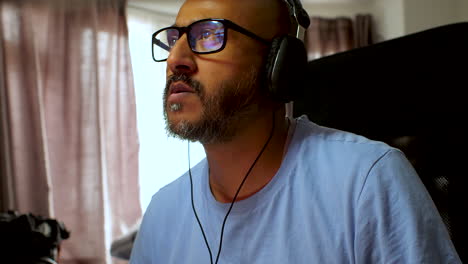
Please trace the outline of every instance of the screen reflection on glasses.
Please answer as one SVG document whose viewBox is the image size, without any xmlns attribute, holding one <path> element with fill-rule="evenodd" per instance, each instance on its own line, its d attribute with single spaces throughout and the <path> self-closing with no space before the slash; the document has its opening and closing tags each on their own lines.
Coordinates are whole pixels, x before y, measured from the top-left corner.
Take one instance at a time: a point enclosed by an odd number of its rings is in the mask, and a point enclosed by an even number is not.
<svg viewBox="0 0 468 264">
<path fill-rule="evenodd" d="M 224 49 L 227 41 L 227 29 L 229 28 L 268 45 L 270 44 L 270 42 L 240 26 L 226 19 L 204 19 L 202 20 L 196 21 L 186 27 L 179 27 L 173 26 L 164 28 L 155 32 L 152 37 L 152 51 L 153 59 L 157 62 L 166 61 L 171 50 L 184 33 L 186 33 L 189 46 L 194 53 L 199 54 L 206 54 L 219 52 Z"/>
</svg>

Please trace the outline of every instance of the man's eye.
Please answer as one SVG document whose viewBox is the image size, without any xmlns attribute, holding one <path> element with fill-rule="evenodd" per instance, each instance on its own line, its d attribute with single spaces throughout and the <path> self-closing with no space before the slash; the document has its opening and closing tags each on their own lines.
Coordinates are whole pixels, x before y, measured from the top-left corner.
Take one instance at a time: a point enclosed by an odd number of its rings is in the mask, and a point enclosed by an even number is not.
<svg viewBox="0 0 468 264">
<path fill-rule="evenodd" d="M 168 40 L 169 47 L 170 45 L 171 47 L 175 45 L 175 44 L 178 39 L 174 37 L 170 38 Z"/>
<path fill-rule="evenodd" d="M 212 36 L 212 32 L 210 31 L 206 31 L 202 32 L 202 33 L 200 37 L 200 39 L 208 39 Z"/>
</svg>

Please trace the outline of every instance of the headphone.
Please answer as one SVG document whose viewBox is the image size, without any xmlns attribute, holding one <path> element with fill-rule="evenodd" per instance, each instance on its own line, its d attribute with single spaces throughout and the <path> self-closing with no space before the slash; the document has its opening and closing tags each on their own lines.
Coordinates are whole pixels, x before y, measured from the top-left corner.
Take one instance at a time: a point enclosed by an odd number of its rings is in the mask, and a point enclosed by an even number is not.
<svg viewBox="0 0 468 264">
<path fill-rule="evenodd" d="M 305 33 L 310 23 L 309 17 L 299 0 L 284 0 L 288 8 L 290 19 L 290 32 L 286 35 L 275 37 L 272 41 L 265 65 L 267 88 L 269 94 L 274 100 L 285 103 L 292 101 L 300 94 L 300 90 L 303 85 L 305 78 L 307 66 L 307 53 L 304 43 Z"/>
</svg>

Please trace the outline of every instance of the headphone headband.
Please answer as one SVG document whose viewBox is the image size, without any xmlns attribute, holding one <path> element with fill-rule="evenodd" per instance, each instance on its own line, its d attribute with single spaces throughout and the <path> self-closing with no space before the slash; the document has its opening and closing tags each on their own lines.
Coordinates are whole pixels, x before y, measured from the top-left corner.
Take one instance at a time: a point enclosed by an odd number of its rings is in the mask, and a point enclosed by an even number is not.
<svg viewBox="0 0 468 264">
<path fill-rule="evenodd" d="M 304 8 L 303 8 L 301 3 L 300 0 L 284 0 L 284 1 L 288 7 L 289 12 L 290 16 L 292 32 L 294 33 L 294 36 L 302 41 L 304 41 L 305 33 L 310 24 L 310 19 L 307 13 Z"/>
<path fill-rule="evenodd" d="M 306 74 L 305 70 L 307 67 L 307 54 L 304 43 L 304 38 L 306 30 L 310 24 L 310 20 L 308 14 L 303 8 L 299 0 L 284 0 L 289 12 L 290 24 L 289 34 L 276 37 L 273 39 L 265 65 L 267 86 L 270 95 L 274 100 L 285 103 L 295 100 L 301 92 Z"/>
</svg>

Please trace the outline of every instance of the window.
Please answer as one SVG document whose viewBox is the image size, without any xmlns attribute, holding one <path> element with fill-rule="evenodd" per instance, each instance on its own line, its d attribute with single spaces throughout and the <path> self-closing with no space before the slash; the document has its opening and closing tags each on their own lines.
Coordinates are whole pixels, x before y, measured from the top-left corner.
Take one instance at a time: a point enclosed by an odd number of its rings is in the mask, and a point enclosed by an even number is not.
<svg viewBox="0 0 468 264">
<path fill-rule="evenodd" d="M 174 17 L 135 8 L 128 7 L 129 42 L 136 94 L 138 127 L 140 145 L 139 164 L 140 198 L 142 209 L 145 210 L 151 199 L 152 195 L 162 187 L 176 179 L 188 170 L 187 142 L 167 136 L 163 116 L 162 98 L 166 79 L 165 75 L 166 63 L 155 63 L 151 56 L 151 36 L 156 30 L 174 24 Z M 200 143 L 190 143 L 191 166 L 195 165 L 206 156 Z"/>
</svg>

